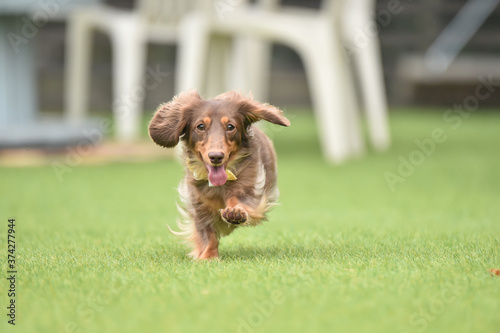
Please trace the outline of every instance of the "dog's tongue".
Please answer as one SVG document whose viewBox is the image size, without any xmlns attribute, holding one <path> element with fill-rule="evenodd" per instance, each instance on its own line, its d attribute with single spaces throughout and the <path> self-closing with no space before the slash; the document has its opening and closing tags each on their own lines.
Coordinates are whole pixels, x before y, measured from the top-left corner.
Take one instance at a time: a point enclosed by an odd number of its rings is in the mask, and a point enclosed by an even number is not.
<svg viewBox="0 0 500 333">
<path fill-rule="evenodd" d="M 208 178 L 210 182 L 213 186 L 221 186 L 225 184 L 227 180 L 227 175 L 223 165 L 217 166 L 207 165 L 208 170 L 209 174 L 208 173 Z"/>
</svg>

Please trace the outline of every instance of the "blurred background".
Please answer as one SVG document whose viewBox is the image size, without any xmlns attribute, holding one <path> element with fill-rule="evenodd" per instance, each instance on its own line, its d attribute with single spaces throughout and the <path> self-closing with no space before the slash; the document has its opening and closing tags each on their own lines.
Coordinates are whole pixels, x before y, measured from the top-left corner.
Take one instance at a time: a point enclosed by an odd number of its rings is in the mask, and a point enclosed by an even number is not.
<svg viewBox="0 0 500 333">
<path fill-rule="evenodd" d="M 384 27 L 379 26 L 384 75 L 387 88 L 389 106 L 449 106 L 474 92 L 477 82 L 474 75 L 466 79 L 454 80 L 448 78 L 431 82 L 413 76 L 409 69 L 402 68 L 401 62 L 416 56 L 423 56 L 439 34 L 464 5 L 466 0 L 424 0 L 420 1 L 404 1 L 404 10 L 399 14 L 394 16 L 389 24 Z M 40 92 L 39 96 L 41 109 L 51 111 L 63 110 L 63 88 L 65 21 L 50 21 L 39 33 L 36 39 L 36 68 Z M 270 102 L 277 105 L 285 105 L 293 107 L 310 107 L 309 90 L 301 61 L 294 51 L 282 45 L 274 45 L 273 49 L 270 91 Z M 111 51 L 109 38 L 103 34 L 97 33 L 94 42 L 90 109 L 103 112 L 110 111 L 112 99 L 111 89 Z M 493 57 L 497 59 L 496 65 L 490 71 L 500 71 L 500 8 L 496 8 L 468 43 L 460 55 L 466 58 L 465 66 L 479 66 L 477 58 Z M 175 46 L 150 44 L 148 52 L 148 66 L 159 64 L 164 70 L 174 74 L 176 66 Z M 154 90 L 148 92 L 145 99 L 145 108 L 152 111 L 159 104 L 169 100 L 174 94 L 174 75 L 170 75 Z M 319 7 L 320 0 L 282 0 L 283 4 L 313 7 Z M 125 9 L 131 9 L 134 5 L 134 0 L 108 0 L 103 3 Z M 498 91 L 482 105 L 497 107 L 500 103 L 500 91 Z M 390 0 L 378 0 L 377 5 L 378 11 L 386 9 Z"/>
<path fill-rule="evenodd" d="M 52 125 L 43 130 L 35 120 L 45 115 L 57 116 L 65 113 L 69 120 L 88 120 L 93 116 L 109 116 L 120 111 L 120 95 L 133 94 L 138 82 L 153 77 L 154 89 L 147 87 L 123 107 L 131 110 L 127 119 L 118 124 L 118 131 L 115 135 L 119 141 L 135 141 L 142 117 L 147 119 L 158 105 L 171 99 L 184 86 L 179 79 L 178 41 L 191 39 L 190 35 L 166 37 L 167 33 L 152 31 L 165 22 L 166 17 L 154 17 L 155 7 L 164 9 L 161 1 L 107 0 L 38 1 L 24 0 L 20 1 L 2 0 L 0 7 L 2 40 L 0 88 L 3 93 L 0 116 L 0 144 L 4 147 L 23 146 L 22 138 L 17 142 L 10 139 L 22 132 L 34 133 L 25 141 L 32 146 L 54 133 L 60 133 L 60 143 L 78 144 L 83 142 L 82 131 L 98 128 L 96 123 L 70 122 Z M 346 7 L 365 6 L 356 26 L 344 28 L 340 43 L 344 58 L 341 67 L 351 67 L 353 76 L 357 73 L 358 102 L 364 99 L 365 109 L 375 104 L 373 111 L 368 110 L 373 145 L 381 151 L 390 146 L 387 111 L 397 112 L 406 107 L 451 107 L 475 95 L 479 84 L 490 76 L 490 85 L 500 74 L 500 11 L 497 0 L 439 0 L 405 1 L 389 0 L 367 1 L 272 0 L 263 2 L 265 10 L 276 11 L 286 8 L 296 8 L 297 17 L 322 8 L 327 13 L 324 3 L 341 3 Z M 278 38 L 271 38 L 267 60 L 271 65 L 261 66 L 267 78 L 244 87 L 253 90 L 265 90 L 264 94 L 256 92 L 257 97 L 285 109 L 319 110 L 318 125 L 323 147 L 327 147 L 329 142 L 346 140 L 345 148 L 324 148 L 327 158 L 338 161 L 362 151 L 357 119 L 327 119 L 333 108 L 326 92 L 316 93 L 322 85 L 308 77 L 308 66 L 300 52 Z M 121 13 L 146 13 L 148 35 L 145 50 L 140 50 L 124 40 L 135 38 L 134 18 L 129 17 L 124 20 Z M 211 3 L 220 21 L 216 33 L 235 25 L 227 20 L 243 1 L 218 0 Z M 184 2 L 178 2 L 170 14 L 175 35 L 187 9 Z M 488 88 L 488 98 L 481 99 L 480 108 L 497 107 L 500 102 L 500 91 Z M 344 91 L 339 87 L 350 86 L 349 77 L 340 75 L 337 81 L 325 81 L 328 85 L 339 84 L 328 88 L 342 97 L 350 88 Z M 341 124 L 335 131 L 348 130 L 336 138 L 327 136 L 328 130 L 320 127 L 322 123 Z M 357 20 L 346 14 L 333 14 L 330 19 L 346 26 Z M 372 64 L 357 66 L 350 60 L 365 52 Z M 346 98 L 346 104 L 338 103 L 337 108 L 346 109 L 343 116 L 348 117 L 357 110 Z M 370 39 L 375 47 L 366 52 L 365 41 Z M 88 67 L 83 66 L 82 53 L 91 61 Z M 244 27 L 240 36 L 251 30 L 253 22 Z M 371 19 L 376 23 L 377 33 L 368 25 Z M 380 92 L 367 93 L 370 85 Z M 220 45 L 216 39 L 211 47 L 216 49 Z M 100 17 L 104 7 L 109 13 Z M 205 89 L 187 84 L 187 88 Z M 133 55 L 119 58 L 120 53 Z M 374 73 L 366 74 L 367 69 L 374 69 Z M 348 138 L 350 131 L 356 139 Z M 83 30 L 78 24 L 88 25 Z M 120 44 L 131 48 L 120 48 Z M 197 59 L 190 59 L 192 65 Z"/>
</svg>

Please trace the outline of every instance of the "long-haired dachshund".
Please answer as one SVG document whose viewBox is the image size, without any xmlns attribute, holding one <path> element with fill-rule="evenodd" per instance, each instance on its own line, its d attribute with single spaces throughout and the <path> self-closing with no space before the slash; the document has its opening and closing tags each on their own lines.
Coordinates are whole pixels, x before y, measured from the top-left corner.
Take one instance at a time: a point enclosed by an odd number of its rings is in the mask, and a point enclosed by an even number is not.
<svg viewBox="0 0 500 333">
<path fill-rule="evenodd" d="M 219 257 L 218 247 L 220 237 L 228 235 L 240 226 L 254 226 L 266 219 L 266 212 L 276 203 L 279 193 L 277 187 L 277 169 L 275 152 L 271 141 L 263 132 L 252 124 L 262 119 L 283 126 L 289 126 L 290 122 L 279 109 L 267 104 L 260 103 L 233 91 L 222 94 L 211 100 L 203 100 L 195 90 L 180 94 L 168 103 L 160 105 L 149 125 L 149 132 L 153 141 L 162 147 L 172 148 L 182 141 L 186 170 L 186 176 L 178 187 L 183 207 L 178 208 L 185 220 L 178 224 L 182 231 L 174 233 L 194 242 L 194 249 L 191 254 L 194 258 L 207 259 Z"/>
</svg>

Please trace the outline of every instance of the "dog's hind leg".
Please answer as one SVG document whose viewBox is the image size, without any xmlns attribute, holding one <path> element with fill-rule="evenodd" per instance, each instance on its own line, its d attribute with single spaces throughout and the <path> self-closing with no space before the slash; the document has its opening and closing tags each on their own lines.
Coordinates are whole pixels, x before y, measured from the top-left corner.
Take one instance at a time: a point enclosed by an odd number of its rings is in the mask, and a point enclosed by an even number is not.
<svg viewBox="0 0 500 333">
<path fill-rule="evenodd" d="M 193 240 L 195 244 L 195 248 L 192 253 L 193 258 L 198 259 L 215 259 L 219 257 L 218 247 L 219 243 L 218 237 L 216 232 L 212 226 L 203 226 L 200 228 L 196 227 L 193 236 Z"/>
<path fill-rule="evenodd" d="M 208 243 L 204 250 L 201 254 L 199 258 L 202 259 L 215 259 L 219 257 L 218 247 L 219 243 L 216 233 L 212 231 L 208 236 Z"/>
</svg>

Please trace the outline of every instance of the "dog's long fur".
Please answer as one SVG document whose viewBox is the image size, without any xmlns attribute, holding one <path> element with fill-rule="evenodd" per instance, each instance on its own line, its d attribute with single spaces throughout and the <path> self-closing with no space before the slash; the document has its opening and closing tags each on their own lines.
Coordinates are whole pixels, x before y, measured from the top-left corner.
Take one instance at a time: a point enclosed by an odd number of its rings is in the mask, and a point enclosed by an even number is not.
<svg viewBox="0 0 500 333">
<path fill-rule="evenodd" d="M 228 235 L 240 226 L 256 225 L 266 219 L 266 213 L 278 199 L 276 158 L 272 142 L 263 132 L 251 124 L 262 119 L 278 125 L 289 126 L 290 122 L 285 118 L 280 110 L 270 105 L 257 102 L 234 91 L 220 95 L 211 100 L 203 100 L 195 90 L 180 94 L 168 103 L 160 105 L 149 126 L 150 137 L 159 145 L 170 148 L 176 146 L 181 140 L 186 164 L 186 174 L 179 186 L 181 205 L 177 205 L 184 220 L 179 225 L 181 231 L 173 233 L 194 243 L 194 249 L 191 254 L 194 258 L 209 259 L 218 257 L 219 238 Z M 219 178 L 211 178 L 222 184 L 210 187 L 209 179 L 217 174 L 221 175 L 222 166 L 228 175 L 233 174 L 237 179 L 224 181 Z"/>
</svg>

